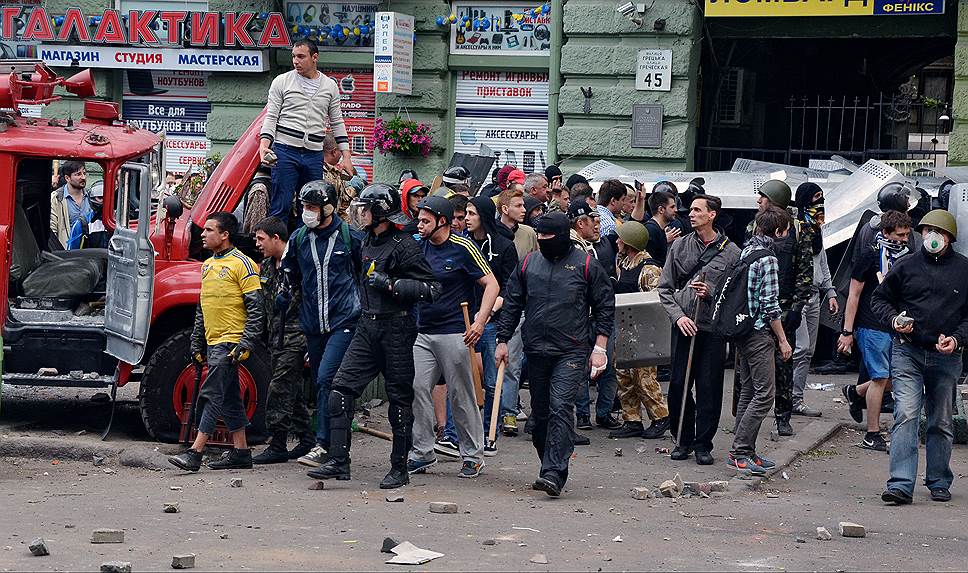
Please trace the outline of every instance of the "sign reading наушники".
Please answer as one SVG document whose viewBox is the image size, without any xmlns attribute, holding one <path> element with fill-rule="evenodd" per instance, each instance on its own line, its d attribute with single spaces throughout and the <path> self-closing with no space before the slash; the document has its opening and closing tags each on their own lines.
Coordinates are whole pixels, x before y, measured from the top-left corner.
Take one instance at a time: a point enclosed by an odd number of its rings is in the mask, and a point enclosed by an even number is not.
<svg viewBox="0 0 968 573">
<path fill-rule="evenodd" d="M 705 0 L 705 17 L 790 17 L 813 16 L 842 16 L 921 15 L 944 14 L 945 0 L 804 0 L 792 2 L 788 0 Z"/>
</svg>

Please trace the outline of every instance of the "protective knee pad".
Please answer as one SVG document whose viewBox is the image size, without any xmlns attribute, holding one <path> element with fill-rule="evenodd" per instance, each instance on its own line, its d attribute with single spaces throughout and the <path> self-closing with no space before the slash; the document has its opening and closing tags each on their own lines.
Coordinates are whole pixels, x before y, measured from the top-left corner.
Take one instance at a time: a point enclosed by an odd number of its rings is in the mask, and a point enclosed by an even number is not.
<svg viewBox="0 0 968 573">
<path fill-rule="evenodd" d="M 354 405 L 354 399 L 350 396 L 344 394 L 337 390 L 333 390 L 330 394 L 328 405 L 328 413 L 331 423 L 331 427 L 349 427 Z"/>
</svg>

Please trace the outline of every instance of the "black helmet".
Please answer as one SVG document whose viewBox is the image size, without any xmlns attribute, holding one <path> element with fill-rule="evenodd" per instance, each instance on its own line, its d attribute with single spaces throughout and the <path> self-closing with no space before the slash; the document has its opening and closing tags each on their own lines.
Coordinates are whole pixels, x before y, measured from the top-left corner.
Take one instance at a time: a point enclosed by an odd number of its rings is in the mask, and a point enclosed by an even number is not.
<svg viewBox="0 0 968 573">
<path fill-rule="evenodd" d="M 470 174 L 467 168 L 461 165 L 458 165 L 447 168 L 442 175 L 442 181 L 444 185 L 469 184 Z"/>
<path fill-rule="evenodd" d="M 672 182 L 668 181 L 659 181 L 654 185 L 652 189 L 652 193 L 660 191 L 668 192 L 676 196 L 678 195 L 678 190 Z"/>
<path fill-rule="evenodd" d="M 350 216 L 351 222 L 358 228 L 364 228 L 359 222 L 359 212 L 364 209 L 368 210 L 372 219 L 366 227 L 372 227 L 386 220 L 398 224 L 404 225 L 409 221 L 401 210 L 401 202 L 400 195 L 396 188 L 390 185 L 382 183 L 376 183 L 367 186 L 351 203 Z"/>
<path fill-rule="evenodd" d="M 315 180 L 307 183 L 302 187 L 299 193 L 299 199 L 301 202 L 321 207 L 328 205 L 336 209 L 338 202 L 338 192 L 334 185 L 324 180 Z"/>
<path fill-rule="evenodd" d="M 409 179 L 419 179 L 417 172 L 413 169 L 409 168 L 403 170 L 400 175 L 399 180 L 401 184 L 405 181 Z"/>
<path fill-rule="evenodd" d="M 426 210 L 434 214 L 436 218 L 444 218 L 448 224 L 452 221 L 454 214 L 452 203 L 447 199 L 438 195 L 433 195 L 424 198 L 417 204 L 417 210 Z"/>
<path fill-rule="evenodd" d="M 878 207 L 882 213 L 892 210 L 903 212 L 907 212 L 915 205 L 919 195 L 913 186 L 906 182 L 891 182 L 884 185 L 879 191 L 877 197 Z"/>
</svg>

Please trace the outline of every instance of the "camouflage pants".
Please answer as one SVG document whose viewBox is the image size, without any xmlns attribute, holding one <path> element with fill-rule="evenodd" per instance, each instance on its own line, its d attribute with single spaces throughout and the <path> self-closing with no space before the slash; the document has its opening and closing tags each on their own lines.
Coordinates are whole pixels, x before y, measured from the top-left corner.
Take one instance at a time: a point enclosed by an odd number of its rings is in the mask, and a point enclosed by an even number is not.
<svg viewBox="0 0 968 573">
<path fill-rule="evenodd" d="M 779 344 L 775 353 L 775 375 L 776 379 L 775 408 L 775 415 L 777 419 L 789 419 L 792 413 L 793 405 L 793 360 L 783 361 L 779 349 Z M 796 341 L 796 336 L 795 331 L 791 331 L 784 329 L 786 337 L 788 341 Z"/>
<path fill-rule="evenodd" d="M 305 344 L 289 344 L 289 340 L 282 349 L 273 349 L 271 357 L 273 372 L 268 392 L 266 418 L 267 427 L 271 433 L 288 432 L 300 438 L 313 435 L 310 429 L 311 415 L 309 404 L 312 393 L 307 391 L 304 378 Z"/>
<path fill-rule="evenodd" d="M 645 407 L 648 416 L 651 421 L 669 417 L 669 410 L 663 392 L 657 381 L 657 370 L 654 366 L 630 369 L 617 369 L 618 395 L 622 409 L 623 422 L 641 422 L 641 407 Z"/>
</svg>

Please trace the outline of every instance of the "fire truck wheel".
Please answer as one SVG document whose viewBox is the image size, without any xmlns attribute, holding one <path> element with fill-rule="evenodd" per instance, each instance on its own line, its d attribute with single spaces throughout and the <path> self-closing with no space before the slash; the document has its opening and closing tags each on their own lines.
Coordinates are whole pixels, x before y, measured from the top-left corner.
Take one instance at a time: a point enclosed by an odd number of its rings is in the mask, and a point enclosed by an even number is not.
<svg viewBox="0 0 968 573">
<path fill-rule="evenodd" d="M 184 411 L 187 424 L 190 410 L 190 399 L 195 382 L 195 370 L 190 358 L 190 328 L 175 333 L 155 350 L 147 362 L 142 379 L 139 406 L 144 426 L 151 437 L 164 442 L 178 442 L 182 429 L 182 415 Z M 247 430 L 247 438 L 250 443 L 260 443 L 266 439 L 265 410 L 271 371 L 266 352 L 255 351 L 239 370 L 240 386 L 244 405 L 250 424 Z M 202 415 L 200 409 L 196 416 Z"/>
</svg>

